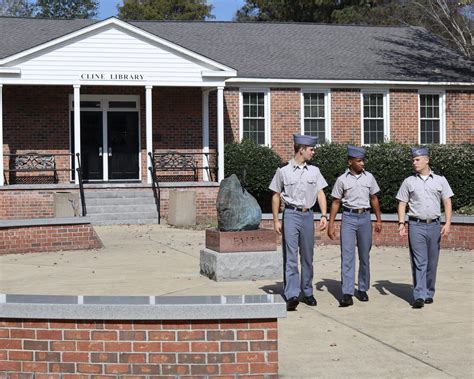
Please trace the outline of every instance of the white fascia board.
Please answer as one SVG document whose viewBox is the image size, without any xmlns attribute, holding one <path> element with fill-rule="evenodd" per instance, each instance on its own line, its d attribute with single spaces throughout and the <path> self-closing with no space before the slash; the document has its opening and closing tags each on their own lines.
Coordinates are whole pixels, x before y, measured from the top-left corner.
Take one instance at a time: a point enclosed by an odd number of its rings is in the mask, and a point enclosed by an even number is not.
<svg viewBox="0 0 474 379">
<path fill-rule="evenodd" d="M 259 78 L 233 78 L 226 80 L 226 83 L 242 83 L 249 84 L 247 83 L 264 84 L 274 84 L 278 85 L 283 84 L 303 84 L 314 85 L 318 84 L 325 85 L 339 85 L 343 86 L 348 85 L 356 86 L 367 85 L 389 86 L 393 85 L 402 86 L 451 86 L 474 87 L 474 82 L 440 82 L 418 81 L 401 81 L 379 80 L 331 80 L 293 79 L 281 79 Z"/>
<path fill-rule="evenodd" d="M 20 68 L 10 67 L 0 67 L 0 75 L 3 74 L 21 74 L 21 70 Z"/>
<path fill-rule="evenodd" d="M 201 76 L 204 77 L 235 77 L 237 76 L 237 72 L 235 70 L 221 71 L 203 71 L 205 70 L 201 71 Z"/>
<path fill-rule="evenodd" d="M 43 44 L 34 47 L 0 60 L 0 65 L 3 65 L 7 63 L 29 55 L 54 46 L 83 35 L 110 25 L 114 25 L 141 36 L 149 40 L 160 44 L 196 60 L 214 67 L 220 70 L 229 71 L 236 71 L 231 68 L 193 52 L 171 42 L 121 20 L 114 17 L 112 17 L 81 29 Z"/>
</svg>

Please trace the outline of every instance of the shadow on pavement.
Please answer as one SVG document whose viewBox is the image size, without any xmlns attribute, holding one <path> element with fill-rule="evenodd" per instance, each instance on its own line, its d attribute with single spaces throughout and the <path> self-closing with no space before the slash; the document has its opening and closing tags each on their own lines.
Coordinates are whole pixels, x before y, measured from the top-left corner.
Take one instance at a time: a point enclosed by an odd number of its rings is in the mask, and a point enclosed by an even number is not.
<svg viewBox="0 0 474 379">
<path fill-rule="evenodd" d="M 377 289 L 381 295 L 387 295 L 390 293 L 400 298 L 410 304 L 413 299 L 413 292 L 411 284 L 401 283 L 394 283 L 388 280 L 381 280 L 372 285 Z"/>
<path fill-rule="evenodd" d="M 259 288 L 260 289 L 269 294 L 278 294 L 283 295 L 284 291 L 283 284 L 283 282 L 277 282 L 274 284 L 270 285 L 266 285 Z"/>
<path fill-rule="evenodd" d="M 330 294 L 338 301 L 341 295 L 341 285 L 340 281 L 332 279 L 322 279 L 321 281 L 317 282 L 315 286 L 317 291 L 324 291 L 323 288 L 324 286 Z"/>
</svg>

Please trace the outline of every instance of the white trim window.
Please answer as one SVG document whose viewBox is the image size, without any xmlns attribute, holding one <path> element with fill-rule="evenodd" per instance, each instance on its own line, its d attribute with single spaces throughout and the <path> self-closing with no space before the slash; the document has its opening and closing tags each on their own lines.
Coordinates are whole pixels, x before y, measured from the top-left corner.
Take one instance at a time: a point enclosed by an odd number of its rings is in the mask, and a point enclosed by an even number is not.
<svg viewBox="0 0 474 379">
<path fill-rule="evenodd" d="M 445 144 L 444 112 L 444 93 L 419 93 L 419 144 Z"/>
<path fill-rule="evenodd" d="M 330 94 L 329 90 L 301 90 L 301 134 L 318 137 L 318 143 L 330 142 L 331 138 L 330 115 L 331 115 L 330 104 Z"/>
<path fill-rule="evenodd" d="M 249 139 L 261 145 L 270 145 L 269 119 L 269 91 L 260 89 L 241 89 L 240 94 L 240 140 Z"/>
<path fill-rule="evenodd" d="M 361 93 L 361 145 L 380 144 L 390 139 L 389 119 L 388 114 L 389 114 L 388 107 L 389 101 L 388 96 L 388 91 L 382 90 L 375 91 L 373 90 L 363 90 Z"/>
</svg>

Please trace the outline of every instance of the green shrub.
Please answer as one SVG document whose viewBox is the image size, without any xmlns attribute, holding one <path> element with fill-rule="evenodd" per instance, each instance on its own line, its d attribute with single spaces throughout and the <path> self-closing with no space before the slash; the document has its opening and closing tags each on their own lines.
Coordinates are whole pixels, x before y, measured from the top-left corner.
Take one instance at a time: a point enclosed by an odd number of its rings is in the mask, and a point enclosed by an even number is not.
<svg viewBox="0 0 474 379">
<path fill-rule="evenodd" d="M 267 147 L 259 145 L 250 140 L 246 139 L 239 143 L 229 144 L 225 146 L 224 164 L 226 177 L 235 173 L 249 193 L 255 197 L 261 206 L 264 212 L 271 212 L 271 204 L 267 204 L 270 200 L 271 191 L 268 188 L 275 173 L 282 160 L 274 151 Z M 243 176 L 244 168 L 246 171 L 246 177 L 244 181 Z"/>
<path fill-rule="evenodd" d="M 264 212 L 271 212 L 270 193 L 268 187 L 278 166 L 282 163 L 281 158 L 269 148 L 258 145 L 251 141 L 245 140 L 241 143 L 230 144 L 225 147 L 225 177 L 235 173 L 242 182 L 243 167 L 247 169 L 246 187 L 249 192 L 257 198 Z M 396 213 L 398 204 L 395 197 L 401 184 L 405 178 L 413 173 L 411 159 L 410 146 L 392 142 L 366 147 L 366 169 L 374 175 L 381 190 L 378 194 L 382 212 L 387 213 Z M 430 145 L 430 165 L 434 172 L 446 177 L 455 195 L 452 199 L 454 210 L 461 209 L 463 213 L 467 213 L 474 208 L 474 145 Z M 312 163 L 318 167 L 328 183 L 325 192 L 330 206 L 331 198 L 330 194 L 337 178 L 347 169 L 347 144 L 328 143 L 317 147 Z"/>
</svg>

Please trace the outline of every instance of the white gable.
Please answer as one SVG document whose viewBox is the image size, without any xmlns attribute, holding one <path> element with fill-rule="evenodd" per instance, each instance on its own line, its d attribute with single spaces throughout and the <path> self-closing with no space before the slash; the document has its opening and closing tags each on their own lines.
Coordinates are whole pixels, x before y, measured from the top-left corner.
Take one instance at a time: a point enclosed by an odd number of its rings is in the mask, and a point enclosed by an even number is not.
<svg viewBox="0 0 474 379">
<path fill-rule="evenodd" d="M 111 23 L 99 29 L 75 37 L 34 52 L 7 63 L 2 67 L 14 67 L 21 70 L 21 74 L 2 78 L 3 83 L 29 84 L 134 85 L 177 86 L 191 86 L 210 85 L 222 82 L 224 76 L 229 76 L 229 71 L 222 71 L 205 58 L 201 59 L 195 54 L 177 46 L 173 46 L 123 28 L 115 23 Z"/>
</svg>

